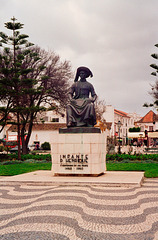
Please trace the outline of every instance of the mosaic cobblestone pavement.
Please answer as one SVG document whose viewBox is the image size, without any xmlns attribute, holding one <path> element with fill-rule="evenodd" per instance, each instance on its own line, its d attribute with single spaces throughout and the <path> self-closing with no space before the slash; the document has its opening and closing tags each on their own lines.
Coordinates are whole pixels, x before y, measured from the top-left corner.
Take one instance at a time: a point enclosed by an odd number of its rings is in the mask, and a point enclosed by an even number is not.
<svg viewBox="0 0 158 240">
<path fill-rule="evenodd" d="M 23 185 L 19 184 L 15 185 L 6 185 L 0 184 L 0 239 L 3 240 L 75 240 L 113 240 L 145 240 L 158 239 L 158 179 L 146 179 L 142 187 L 132 187 L 128 188 L 118 187 L 88 186 L 51 186 Z"/>
</svg>

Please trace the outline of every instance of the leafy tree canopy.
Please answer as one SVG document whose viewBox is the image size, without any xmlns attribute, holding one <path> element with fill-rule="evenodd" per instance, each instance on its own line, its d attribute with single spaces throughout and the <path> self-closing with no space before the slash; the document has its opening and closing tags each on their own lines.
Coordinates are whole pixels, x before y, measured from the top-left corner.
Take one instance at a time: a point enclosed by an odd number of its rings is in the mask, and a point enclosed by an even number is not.
<svg viewBox="0 0 158 240">
<path fill-rule="evenodd" d="M 0 112 L 2 116 L 0 121 L 2 126 L 6 125 L 8 113 L 12 113 L 13 119 L 12 124 L 16 124 L 18 127 L 18 136 L 22 138 L 23 153 L 26 153 L 28 144 L 31 134 L 33 124 L 37 116 L 37 114 L 43 111 L 55 109 L 58 111 L 65 108 L 67 100 L 67 90 L 69 86 L 69 80 L 72 76 L 70 63 L 67 61 L 62 62 L 59 56 L 53 52 L 46 51 L 37 46 L 35 46 L 27 41 L 28 35 L 20 34 L 19 29 L 23 28 L 23 24 L 16 22 L 16 20 L 13 16 L 12 22 L 5 23 L 5 27 L 12 31 L 12 36 L 8 36 L 4 33 L 0 31 L 0 43 L 3 49 L 0 52 L 0 102 L 4 106 L 0 108 Z"/>
<path fill-rule="evenodd" d="M 155 85 L 154 83 L 151 87 L 151 91 L 150 94 L 153 98 L 153 103 L 147 104 L 149 103 L 146 103 L 142 106 L 147 107 L 153 107 L 158 108 L 158 79 L 156 79 Z M 149 66 L 152 67 L 154 70 L 154 72 L 151 72 L 151 75 L 156 76 L 158 76 L 158 65 L 155 63 L 153 63 Z M 158 54 L 156 53 L 154 53 L 150 55 L 155 59 L 158 60 Z M 158 47 L 158 44 L 154 45 L 157 47 Z"/>
</svg>

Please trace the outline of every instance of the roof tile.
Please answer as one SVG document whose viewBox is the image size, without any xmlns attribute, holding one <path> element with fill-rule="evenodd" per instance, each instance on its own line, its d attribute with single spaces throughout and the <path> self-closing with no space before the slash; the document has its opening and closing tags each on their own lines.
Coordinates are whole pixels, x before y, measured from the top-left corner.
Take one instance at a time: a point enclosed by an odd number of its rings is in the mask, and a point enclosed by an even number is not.
<svg viewBox="0 0 158 240">
<path fill-rule="evenodd" d="M 119 110 L 114 109 L 114 113 L 115 113 L 123 117 L 125 117 L 130 118 L 127 113 Z"/>
<path fill-rule="evenodd" d="M 151 109 L 145 116 L 140 119 L 137 123 L 152 123 L 156 121 L 158 121 L 158 117 Z"/>
<path fill-rule="evenodd" d="M 43 123 L 45 124 L 40 123 L 36 123 L 33 125 L 33 129 L 31 129 L 35 131 L 41 130 L 45 130 L 43 131 L 48 130 L 59 130 L 57 129 L 66 127 L 66 123 Z M 13 125 L 7 130 L 10 131 L 17 131 L 17 126 Z M 28 125 L 26 128 L 27 131 L 28 127 Z"/>
</svg>

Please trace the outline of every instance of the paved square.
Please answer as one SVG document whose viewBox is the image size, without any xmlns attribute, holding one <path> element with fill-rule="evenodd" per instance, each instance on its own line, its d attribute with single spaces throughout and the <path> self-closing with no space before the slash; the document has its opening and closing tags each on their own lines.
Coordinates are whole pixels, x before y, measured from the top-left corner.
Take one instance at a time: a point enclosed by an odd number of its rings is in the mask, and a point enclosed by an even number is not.
<svg viewBox="0 0 158 240">
<path fill-rule="evenodd" d="M 0 240 L 59 240 L 113 240 L 145 240 L 158 239 L 158 179 L 146 179 L 141 187 L 111 187 L 83 185 L 76 186 L 71 185 L 69 186 L 57 185 L 47 186 L 23 183 L 6 183 L 0 182 Z"/>
</svg>

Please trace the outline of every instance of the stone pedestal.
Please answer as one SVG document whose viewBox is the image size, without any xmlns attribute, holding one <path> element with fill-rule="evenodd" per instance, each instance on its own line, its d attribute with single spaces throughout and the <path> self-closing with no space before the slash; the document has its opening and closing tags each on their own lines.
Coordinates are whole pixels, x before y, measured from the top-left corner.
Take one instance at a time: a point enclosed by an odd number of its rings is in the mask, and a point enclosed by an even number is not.
<svg viewBox="0 0 158 240">
<path fill-rule="evenodd" d="M 82 128 L 82 132 L 78 131 L 74 133 L 71 133 L 71 130 L 60 130 L 58 134 L 52 136 L 51 146 L 52 162 L 52 171 L 54 175 L 91 175 L 96 176 L 101 174 L 105 172 L 106 168 L 106 138 L 105 133 L 96 132 L 90 133 L 85 133 Z"/>
</svg>

